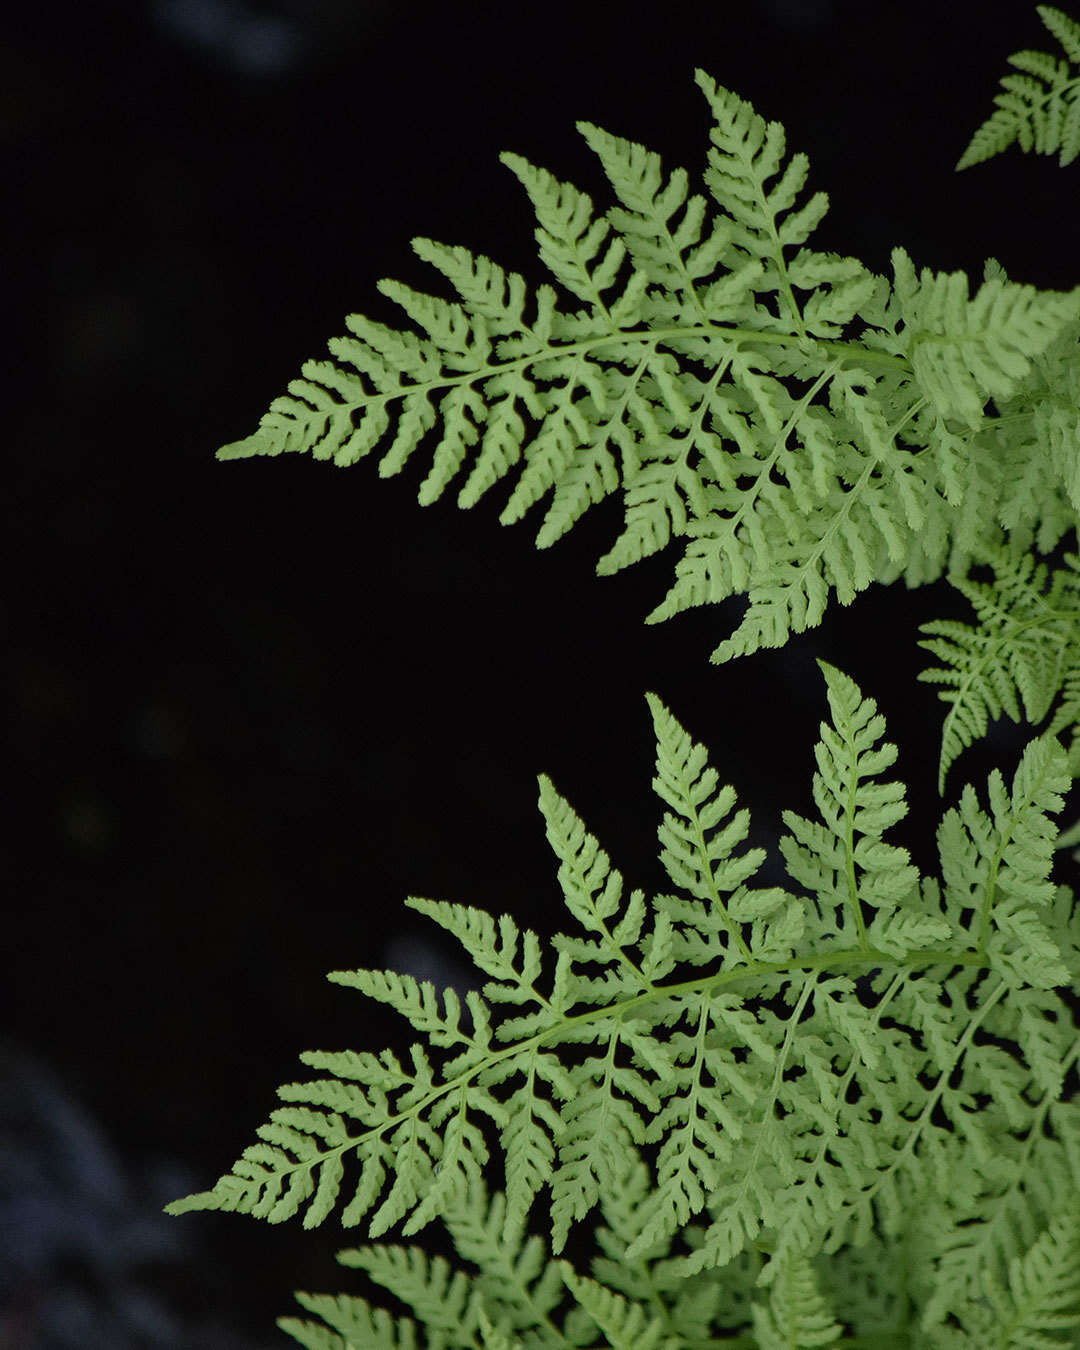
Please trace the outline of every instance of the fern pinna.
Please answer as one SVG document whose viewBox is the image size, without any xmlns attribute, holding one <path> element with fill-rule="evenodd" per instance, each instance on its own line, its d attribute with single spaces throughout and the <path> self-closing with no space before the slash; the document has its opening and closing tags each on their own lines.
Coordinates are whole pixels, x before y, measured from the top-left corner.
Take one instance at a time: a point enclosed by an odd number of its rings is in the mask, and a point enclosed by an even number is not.
<svg viewBox="0 0 1080 1350">
<path fill-rule="evenodd" d="M 553 491 L 537 541 L 544 548 L 621 485 L 626 529 L 598 567 L 610 573 L 685 536 L 674 587 L 650 620 L 744 592 L 748 611 L 714 661 L 777 645 L 820 620 L 832 588 L 844 604 L 873 581 L 919 584 L 947 574 L 974 605 L 979 624 L 927 623 L 924 645 L 944 663 L 921 677 L 948 686 L 939 778 L 1001 711 L 1038 723 L 1065 691 L 1051 726 L 1028 742 L 1010 787 L 994 769 L 982 800 L 969 783 L 937 830 L 940 876 L 924 876 L 886 835 L 907 813 L 904 784 L 882 778 L 898 756 L 874 703 L 844 672 L 821 660 L 829 711 L 815 752 L 814 819 L 784 810 L 780 847 L 792 888 L 753 886 L 765 851 L 745 847 L 750 817 L 673 714 L 651 692 L 661 853 L 671 892 L 629 891 L 607 854 L 545 775 L 538 798 L 574 931 L 545 942 L 511 918 L 437 900 L 407 900 L 460 941 L 485 982 L 464 996 L 394 972 L 358 969 L 329 977 L 397 1009 L 420 1035 L 404 1064 L 392 1051 L 307 1052 L 301 1059 L 324 1076 L 278 1089 L 283 1102 L 227 1176 L 169 1210 L 222 1209 L 316 1226 L 332 1215 L 371 1238 L 443 1224 L 463 1265 L 410 1246 L 370 1244 L 340 1254 L 412 1310 L 398 1318 L 357 1296 L 296 1296 L 316 1321 L 284 1318 L 279 1325 L 311 1350 L 415 1347 L 418 1324 L 436 1350 L 853 1346 L 1080 1346 L 1080 1117 L 1065 1094 L 1080 1048 L 1067 993 L 1080 979 L 1080 944 L 1073 891 L 1050 880 L 1054 851 L 1080 838 L 1055 822 L 1080 764 L 1080 658 L 1076 555 L 1051 574 L 1033 562 L 1075 528 L 1080 501 L 1080 296 L 1011 283 L 992 259 L 973 298 L 965 274 L 920 273 L 897 247 L 890 282 L 855 261 L 802 246 L 827 209 L 821 192 L 796 209 L 808 162 L 784 156 L 784 131 L 697 71 L 714 122 L 707 183 L 720 215 L 642 147 L 580 122 L 621 203 L 598 220 L 587 195 L 513 155 L 503 155 L 536 207 L 541 260 L 579 308 L 564 311 L 546 283 L 529 304 L 523 278 L 461 248 L 413 241 L 461 295 L 452 303 L 382 281 L 421 332 L 398 332 L 353 315 L 329 362 L 309 362 L 248 439 L 219 451 L 223 459 L 299 450 L 349 465 L 392 436 L 379 473 L 397 473 L 430 429 L 442 428 L 419 500 L 433 502 L 471 460 L 458 500 L 465 507 L 520 465 L 504 523 Z M 957 166 L 977 163 L 1013 140 L 1069 161 L 1078 151 L 1077 84 L 1066 63 L 1028 51 L 1011 60 L 1052 86 L 1041 98 L 1016 78 Z M 572 1228 L 594 1215 L 597 1253 L 586 1276 L 563 1255 Z M 1045 5 L 1038 12 L 1073 61 L 1080 59 L 1080 25 Z M 994 570 L 990 585 L 968 577 L 976 564 Z"/>
</svg>

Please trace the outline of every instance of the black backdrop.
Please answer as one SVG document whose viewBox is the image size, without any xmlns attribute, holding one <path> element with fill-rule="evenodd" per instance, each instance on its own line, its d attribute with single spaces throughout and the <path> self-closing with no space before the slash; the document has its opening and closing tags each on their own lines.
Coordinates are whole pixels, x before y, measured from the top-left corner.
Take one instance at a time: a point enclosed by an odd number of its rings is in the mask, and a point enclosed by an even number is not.
<svg viewBox="0 0 1080 1350">
<path fill-rule="evenodd" d="M 696 65 L 782 123 L 832 207 L 810 242 L 888 272 L 890 247 L 902 242 L 919 268 L 964 269 L 977 281 L 987 255 L 1037 286 L 1069 287 L 1080 168 L 1017 152 L 955 176 L 953 164 L 989 108 L 1010 51 L 1057 48 L 1027 3 L 774 0 L 743 5 L 455 4 L 161 0 L 150 3 L 23 7 L 1 53 L 9 353 L 6 384 L 7 908 L 3 999 L 8 1253 L 0 1282 L 10 1346 L 284 1344 L 271 1325 L 295 1289 L 361 1288 L 331 1254 L 364 1238 L 331 1219 L 315 1234 L 221 1214 L 151 1222 L 165 1199 L 210 1185 L 252 1139 L 304 1049 L 408 1044 L 396 1017 L 323 979 L 331 968 L 389 964 L 443 981 L 464 978 L 451 949 L 400 902 L 408 893 L 477 904 L 549 932 L 562 924 L 561 899 L 536 802 L 536 772 L 548 772 L 633 885 L 659 886 L 651 724 L 642 693 L 655 689 L 754 810 L 753 843 L 775 846 L 781 805 L 809 812 L 813 745 L 828 704 L 815 656 L 837 662 L 880 702 L 914 809 L 892 836 L 929 869 L 937 820 L 936 751 L 944 707 L 914 676 L 930 662 L 915 640 L 918 621 L 971 613 L 945 582 L 916 593 L 874 588 L 787 647 L 715 669 L 707 656 L 738 622 L 742 600 L 647 628 L 641 621 L 669 587 L 676 548 L 609 579 L 592 571 L 620 529 L 616 497 L 545 553 L 532 547 L 543 505 L 512 530 L 497 525 L 505 486 L 466 515 L 450 493 L 423 511 L 414 500 L 431 448 L 385 482 L 370 459 L 346 472 L 302 457 L 217 464 L 213 450 L 252 431 L 268 403 L 355 311 L 396 324 L 401 313 L 374 289 L 384 275 L 445 295 L 447 284 L 408 247 L 415 234 L 471 248 L 541 281 L 528 199 L 496 154 L 510 148 L 609 203 L 606 179 L 573 124 L 585 118 L 687 167 L 696 190 L 708 143 L 708 110 L 691 77 Z M 127 1205 L 80 1240 L 86 1174 L 54 1158 L 47 1220 L 17 1201 L 33 1134 L 30 1102 L 76 1103 L 93 1127 Z M 114 1242 L 162 1318 L 156 1336 L 123 1307 L 81 1340 L 57 1312 L 74 1285 L 91 1307 Z M 1008 722 L 951 770 L 948 793 L 999 763 L 1010 777 L 1026 733 Z"/>
</svg>

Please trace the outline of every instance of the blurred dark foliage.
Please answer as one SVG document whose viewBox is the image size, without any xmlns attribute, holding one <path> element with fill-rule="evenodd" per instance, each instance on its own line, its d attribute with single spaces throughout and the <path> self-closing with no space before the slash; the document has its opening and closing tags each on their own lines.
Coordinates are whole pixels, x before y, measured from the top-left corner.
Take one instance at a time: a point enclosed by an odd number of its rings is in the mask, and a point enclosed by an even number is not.
<svg viewBox="0 0 1080 1350">
<path fill-rule="evenodd" d="M 192 1235 L 160 1213 L 163 1202 L 198 1183 L 192 1170 L 160 1158 L 135 1164 L 117 1155 L 96 1123 L 64 1088 L 56 1074 L 23 1049 L 7 1045 L 0 1052 L 0 1344 L 7 1350 L 46 1346 L 51 1350 L 144 1350 L 263 1350 L 271 1343 L 267 1332 L 255 1340 L 231 1329 L 231 1293 L 227 1267 L 211 1261 Z"/>
</svg>

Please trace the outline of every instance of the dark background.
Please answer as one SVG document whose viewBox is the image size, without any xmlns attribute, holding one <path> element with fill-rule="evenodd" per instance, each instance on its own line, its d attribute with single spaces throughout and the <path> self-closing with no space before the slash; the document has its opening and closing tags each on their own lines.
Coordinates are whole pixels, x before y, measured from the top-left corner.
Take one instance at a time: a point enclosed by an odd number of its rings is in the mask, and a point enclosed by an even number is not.
<svg viewBox="0 0 1080 1350">
<path fill-rule="evenodd" d="M 779 808 L 811 812 L 812 748 L 828 704 L 815 656 L 840 664 L 881 706 L 913 811 L 889 837 L 936 871 L 937 752 L 944 705 L 914 675 L 932 662 L 916 644 L 918 622 L 971 612 L 944 581 L 922 592 L 873 588 L 788 645 L 717 669 L 707 656 L 739 621 L 742 599 L 647 628 L 641 621 L 668 591 L 680 545 L 609 579 L 592 570 L 621 529 L 618 494 L 545 553 L 532 547 L 548 499 L 513 531 L 496 523 L 513 476 L 466 515 L 451 492 L 423 511 L 414 500 L 435 440 L 429 438 L 398 478 L 379 480 L 375 455 L 347 471 L 300 457 L 218 464 L 213 450 L 252 431 L 269 403 L 355 311 L 395 325 L 406 320 L 374 287 L 386 275 L 448 297 L 448 282 L 412 254 L 413 235 L 466 246 L 541 282 L 530 204 L 497 152 L 510 148 L 611 204 L 606 178 L 573 124 L 583 118 L 658 151 L 700 191 L 710 117 L 692 74 L 697 64 L 785 127 L 832 206 L 810 246 L 853 255 L 890 276 L 889 249 L 902 242 L 919 268 L 965 269 L 977 283 L 986 256 L 998 257 L 1015 281 L 1071 287 L 1080 168 L 1013 151 L 957 176 L 952 168 L 990 106 L 1011 51 L 1059 49 L 1028 3 L 819 0 L 654 5 L 135 1 L 21 8 L 0 49 L 7 315 L 6 448 L 7 833 L 0 1087 L 0 1348 L 292 1345 L 271 1326 L 297 1289 L 362 1290 L 331 1254 L 365 1238 L 332 1218 L 316 1233 L 223 1214 L 159 1220 L 160 1205 L 226 1172 L 275 1104 L 274 1086 L 305 1074 L 298 1051 L 409 1043 L 399 1018 L 324 979 L 328 969 L 388 965 L 442 981 L 466 979 L 452 948 L 401 903 L 409 893 L 479 905 L 550 933 L 566 922 L 537 804 L 536 773 L 548 772 L 632 884 L 661 890 L 648 688 L 659 694 L 755 813 L 752 843 L 773 847 L 767 877 L 779 883 Z M 950 770 L 946 804 L 999 763 L 1009 781 L 1028 729 L 1007 722 Z"/>
</svg>

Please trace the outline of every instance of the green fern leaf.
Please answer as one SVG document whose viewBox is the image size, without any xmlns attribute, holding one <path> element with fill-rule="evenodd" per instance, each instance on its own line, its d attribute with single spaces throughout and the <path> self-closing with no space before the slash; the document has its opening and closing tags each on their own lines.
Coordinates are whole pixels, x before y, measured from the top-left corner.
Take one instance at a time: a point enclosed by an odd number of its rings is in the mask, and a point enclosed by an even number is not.
<svg viewBox="0 0 1080 1350">
<path fill-rule="evenodd" d="M 336 1257 L 343 1266 L 363 1271 L 407 1306 L 414 1317 L 399 1323 L 410 1347 L 417 1343 L 409 1338 L 418 1323 L 427 1329 L 426 1345 L 475 1350 L 479 1340 L 484 1346 L 520 1345 L 519 1332 L 529 1350 L 563 1350 L 577 1342 L 559 1330 L 557 1310 L 565 1295 L 564 1263 L 550 1260 L 539 1237 L 523 1241 L 523 1225 L 508 1222 L 504 1194 L 497 1192 L 489 1199 L 482 1181 L 447 1204 L 443 1218 L 458 1255 L 475 1269 L 453 1271 L 445 1258 L 430 1255 L 419 1248 L 381 1245 L 342 1250 Z M 370 1324 L 372 1315 L 365 1299 L 344 1297 L 336 1299 L 298 1295 L 304 1307 L 344 1334 L 353 1335 Z M 306 1322 L 300 1325 L 310 1334 L 319 1329 Z M 336 1350 L 345 1350 L 339 1341 L 326 1342 Z M 355 1340 L 357 1350 L 368 1341 Z"/>
<path fill-rule="evenodd" d="M 952 907 L 975 910 L 977 939 L 993 970 L 1012 988 L 1026 983 L 1043 990 L 1066 983 L 1070 976 L 1053 933 L 1037 911 L 1052 903 L 1056 890 L 1048 880 L 1057 830 L 1047 813 L 1061 810 L 1064 794 L 1071 785 L 1064 752 L 1056 739 L 1045 735 L 1028 743 L 1018 768 L 1011 796 L 1007 796 L 999 770 L 988 779 L 993 820 L 980 809 L 970 784 L 964 790 L 959 808 L 946 812 L 939 834 L 944 876 Z"/>
<path fill-rule="evenodd" d="M 833 1344 L 842 1336 L 843 1330 L 828 1311 L 811 1266 L 803 1259 L 795 1259 L 788 1263 L 782 1276 L 773 1281 L 768 1306 L 754 1305 L 754 1330 L 760 1350 L 794 1350 Z"/>
<path fill-rule="evenodd" d="M 717 772 L 707 765 L 706 747 L 694 743 L 652 692 L 646 696 L 652 714 L 657 743 L 657 777 L 653 778 L 652 788 L 677 814 L 666 813 L 658 833 L 663 849 L 659 857 L 674 885 L 698 901 L 706 901 L 719 922 L 716 928 L 700 924 L 701 907 L 670 898 L 664 909 L 669 919 L 699 928 L 700 938 L 685 938 L 674 946 L 680 957 L 708 961 L 724 951 L 717 938 L 722 931 L 734 958 L 750 956 L 739 927 L 727 915 L 720 894 L 742 891 L 743 883 L 759 869 L 766 856 L 763 849 L 751 849 L 738 858 L 731 857 L 733 849 L 745 839 L 749 831 L 749 812 L 743 808 L 711 840 L 706 836 L 729 814 L 737 796 L 730 786 L 716 794 Z"/>
<path fill-rule="evenodd" d="M 528 1210 L 542 1189 L 549 1188 L 553 1252 L 562 1251 L 572 1225 L 601 1205 L 628 1271 L 663 1255 L 665 1281 L 688 1282 L 687 1324 L 709 1303 L 698 1277 L 721 1265 L 746 1274 L 752 1244 L 768 1240 L 771 1258 L 756 1283 L 773 1284 L 791 1262 L 843 1241 L 866 1242 L 876 1219 L 903 1228 L 911 1188 L 935 1174 L 954 1208 L 939 1215 L 938 1244 L 966 1288 L 990 1260 L 1012 1259 L 1000 1233 L 1012 1213 L 986 1178 L 1002 1129 L 1039 1135 L 1031 1087 L 1052 1091 L 1075 1055 L 1072 1029 L 1049 994 L 1080 971 L 1070 892 L 1048 882 L 1056 831 L 1050 818 L 1068 785 L 1066 753 L 1049 735 L 1030 742 L 1008 796 L 996 771 L 989 781 L 991 815 L 983 814 L 970 787 L 938 831 L 944 889 L 920 877 L 904 851 L 882 838 L 907 812 L 902 784 L 873 782 L 896 758 L 875 705 L 849 677 L 821 661 L 833 725 L 822 724 L 813 789 L 821 823 L 783 813 L 792 834 L 780 842 L 789 873 L 810 895 L 749 888 L 760 850 L 734 857 L 749 824 L 697 745 L 654 695 L 647 697 L 657 741 L 655 790 L 668 807 L 658 832 L 667 875 L 681 894 L 624 898 L 621 874 L 543 774 L 539 796 L 567 910 L 587 936 L 557 933 L 551 992 L 536 987 L 543 973 L 537 941 L 512 923 L 444 902 L 411 902 L 456 936 L 490 980 L 468 996 L 472 1027 L 463 1026 L 457 996 L 403 976 L 364 970 L 333 978 L 397 1008 L 425 1033 L 407 1068 L 392 1054 L 310 1052 L 303 1060 L 333 1077 L 278 1089 L 285 1102 L 215 1190 L 169 1207 L 235 1209 L 276 1221 L 306 1209 L 305 1224 L 321 1222 L 334 1207 L 347 1157 L 356 1156 L 363 1172 L 341 1222 L 368 1221 L 373 1238 L 399 1222 L 407 1236 L 438 1218 L 454 1224 L 457 1244 L 502 1269 L 520 1243 Z M 500 1305 L 493 1285 L 448 1284 L 448 1272 L 400 1254 L 363 1259 L 412 1292 L 423 1319 L 440 1303 L 456 1325 L 482 1326 L 481 1311 L 500 1336 L 527 1335 L 529 1299 L 555 1297 L 552 1272 L 536 1248 L 522 1268 L 518 1294 Z M 610 1280 L 588 1313 L 611 1338 L 660 1334 L 634 1312 L 640 1291 Z M 497 1133 L 507 1192 L 488 1206 L 482 1178 Z M 971 1040 L 978 1030 L 1016 1041 L 1027 1065 Z M 702 1212 L 712 1218 L 683 1256 L 666 1253 Z M 854 997 L 856 973 L 867 973 L 878 1001 L 867 1007 Z M 960 1211 L 973 1222 L 964 1248 L 948 1245 Z M 654 1183 L 640 1173 L 641 1149 L 656 1144 Z M 955 1132 L 929 1129 L 931 1111 L 942 1111 Z M 584 1325 L 567 1316 L 570 1344 Z"/>
<path fill-rule="evenodd" d="M 554 288 L 540 285 L 531 321 L 524 278 L 466 250 L 417 238 L 413 246 L 460 294 L 453 304 L 384 279 L 379 288 L 405 311 L 420 332 L 399 332 L 356 315 L 346 321 L 353 335 L 330 343 L 336 362 L 308 362 L 248 439 L 219 451 L 223 458 L 304 450 L 349 465 L 396 432 L 378 471 L 398 473 L 430 429 L 443 425 L 419 501 L 434 502 L 472 459 L 458 505 L 470 506 L 513 469 L 521 472 L 499 520 L 509 524 L 552 493 L 536 544 L 547 548 L 616 488 L 623 490 L 626 528 L 596 567 L 606 575 L 654 553 L 680 535 L 687 540 L 672 589 L 646 621 L 659 622 L 689 607 L 745 592 L 750 607 L 734 634 L 712 653 L 715 662 L 751 653 L 819 623 L 833 588 L 844 605 L 876 579 L 922 584 L 1000 542 L 1000 527 L 1066 528 L 1068 523 L 1045 491 L 1044 458 L 1007 435 L 994 454 L 974 455 L 973 432 L 986 430 L 983 403 L 1016 395 L 1039 359 L 1078 317 L 1077 295 L 1042 294 L 991 275 L 969 303 L 964 274 L 916 279 L 904 250 L 894 251 L 895 290 L 856 261 L 801 247 L 828 207 L 820 191 L 797 208 L 809 168 L 804 154 L 785 160 L 785 132 L 699 70 L 695 75 L 714 119 L 707 184 L 721 214 L 707 222 L 705 198 L 689 195 L 685 170 L 664 177 L 656 154 L 583 121 L 579 126 L 621 202 L 597 219 L 588 195 L 512 153 L 501 156 L 532 199 L 541 259 L 559 285 L 585 307 L 563 313 Z M 1066 485 L 1075 479 L 1063 414 L 1056 414 L 1050 452 Z M 863 326 L 857 343 L 847 339 L 853 323 Z"/>
<path fill-rule="evenodd" d="M 660 857 L 672 894 L 632 889 L 550 779 L 539 775 L 539 802 L 572 930 L 543 943 L 508 916 L 411 896 L 406 902 L 455 937 L 485 982 L 464 996 L 396 972 L 356 969 L 329 978 L 397 1010 L 419 1035 L 402 1064 L 393 1052 L 307 1052 L 301 1060 L 324 1077 L 279 1088 L 281 1105 L 214 1189 L 173 1203 L 168 1212 L 215 1208 L 316 1227 L 340 1208 L 341 1224 L 408 1236 L 441 1221 L 468 1271 L 412 1246 L 370 1245 L 340 1254 L 413 1313 L 397 1319 L 357 1298 L 297 1295 L 319 1322 L 282 1318 L 280 1328 L 310 1350 L 416 1350 L 420 1325 L 432 1350 L 707 1350 L 736 1336 L 765 1350 L 834 1344 L 848 1322 L 858 1343 L 1048 1350 L 1075 1344 L 1080 1318 L 1080 1123 L 1061 1095 L 1080 1053 L 1066 993 L 1080 981 L 1075 896 L 1050 878 L 1055 850 L 1080 840 L 1053 820 L 1080 767 L 1080 561 L 1070 553 L 1044 596 L 1045 554 L 1075 528 L 1080 507 L 1080 296 L 1014 284 L 992 258 L 973 297 L 965 273 L 917 272 L 903 248 L 892 251 L 892 283 L 852 259 L 804 247 L 829 204 L 820 191 L 805 199 L 807 157 L 786 154 L 785 130 L 697 70 L 712 121 L 705 199 L 643 146 L 578 122 L 619 203 L 598 218 L 590 196 L 512 153 L 501 156 L 533 203 L 540 257 L 558 290 L 458 248 L 418 238 L 412 246 L 458 293 L 452 302 L 385 279 L 378 286 L 413 325 L 405 332 L 353 315 L 325 361 L 308 361 L 247 440 L 222 448 L 220 458 L 301 451 L 345 466 L 380 448 L 379 474 L 398 473 L 434 431 L 419 500 L 431 504 L 458 480 L 462 508 L 513 476 L 503 524 L 549 498 L 536 543 L 547 548 L 615 490 L 622 490 L 626 527 L 596 568 L 608 574 L 683 539 L 673 587 L 648 621 L 745 593 L 747 612 L 712 660 L 747 654 L 819 623 L 833 592 L 844 605 L 873 582 L 952 580 L 975 606 L 980 627 L 927 623 L 924 646 L 945 663 L 920 677 L 949 686 L 939 774 L 1002 712 L 1039 722 L 1063 694 L 1051 727 L 1027 744 L 1009 791 L 994 770 L 985 811 L 970 784 L 937 830 L 942 878 L 925 877 L 885 835 L 908 814 L 904 784 L 879 781 L 897 756 L 875 704 L 846 673 L 820 661 L 831 716 L 815 745 L 814 820 L 785 810 L 781 854 L 798 893 L 751 885 L 766 853 L 745 847 L 750 815 L 659 698 L 646 695 L 655 735 Z M 1019 144 L 1070 163 L 1080 152 L 1080 24 L 1039 6 L 1069 60 L 1023 50 L 958 169 Z M 590 1276 L 555 1258 L 593 1208 L 603 1215 Z M 551 1241 L 526 1232 L 539 1196 L 549 1210 Z M 489 1192 L 483 1173 L 499 1158 L 506 1189 Z M 974 563 L 995 569 L 991 586 L 967 580 Z"/>
<path fill-rule="evenodd" d="M 472 1347 L 484 1305 L 479 1292 L 464 1271 L 454 1271 L 444 1257 L 430 1256 L 419 1248 L 381 1245 L 338 1253 L 338 1259 L 344 1265 L 365 1270 L 374 1282 L 388 1289 L 409 1307 L 417 1321 L 449 1346 Z"/>
<path fill-rule="evenodd" d="M 587 122 L 579 121 L 576 126 L 598 158 L 624 209 L 612 208 L 607 218 L 622 237 L 637 270 L 649 283 L 669 294 L 667 320 L 692 319 L 701 323 L 707 314 L 695 282 L 712 275 L 730 248 L 731 232 L 726 221 L 714 222 L 709 238 L 701 239 L 706 210 L 706 200 L 697 194 L 687 199 L 688 178 L 685 169 L 675 169 L 664 187 L 660 157 L 637 144 L 618 138 Z M 673 232 L 670 220 L 682 208 L 683 217 Z"/>
<path fill-rule="evenodd" d="M 935 274 L 925 267 L 918 281 L 907 253 L 897 246 L 892 253 L 897 292 L 908 338 L 907 352 L 919 383 L 943 419 L 956 419 L 974 429 L 981 424 L 986 398 L 1007 399 L 1018 391 L 1030 374 L 1033 359 L 1042 355 L 1077 318 L 1079 290 L 1067 293 L 1045 292 L 995 278 L 984 281 L 973 300 L 968 298 L 968 279 L 963 272 Z"/>
<path fill-rule="evenodd" d="M 581 1307 L 586 1311 L 603 1333 L 606 1346 L 613 1350 L 681 1350 L 680 1342 L 676 1337 L 665 1334 L 667 1329 L 664 1317 L 650 1315 L 642 1304 L 630 1301 L 589 1278 L 579 1276 L 564 1262 L 564 1276 L 567 1286 Z"/>
<path fill-rule="evenodd" d="M 664 177 L 656 154 L 583 121 L 578 127 L 598 157 L 621 203 L 596 220 L 589 196 L 511 153 L 501 157 L 527 190 L 537 215 L 540 256 L 559 285 L 585 307 L 561 312 L 553 287 L 539 286 L 532 320 L 524 278 L 464 249 L 417 238 L 415 251 L 445 275 L 462 300 L 451 303 L 384 279 L 379 288 L 405 311 L 419 332 L 399 332 L 356 315 L 347 320 L 352 335 L 330 342 L 335 362 L 308 362 L 250 437 L 218 452 L 222 458 L 301 451 L 350 465 L 395 433 L 378 469 L 384 475 L 400 471 L 429 430 L 443 426 L 419 500 L 432 503 L 472 459 L 458 502 L 469 507 L 512 469 L 521 473 L 499 519 L 509 524 L 549 493 L 553 494 L 536 543 L 546 548 L 616 488 L 623 488 L 626 528 L 596 569 L 610 574 L 686 536 L 675 586 L 648 622 L 743 591 L 751 598 L 747 618 L 713 660 L 746 654 L 819 622 L 833 586 L 844 604 L 890 566 L 926 581 L 941 573 L 951 530 L 961 526 L 971 537 L 993 526 L 979 510 L 968 511 L 974 523 L 941 508 L 936 485 L 949 468 L 927 449 L 933 422 L 919 416 L 924 401 L 905 353 L 911 337 L 896 332 L 900 311 L 887 283 L 854 260 L 801 247 L 828 207 L 824 192 L 797 206 L 808 173 L 805 155 L 785 159 L 784 129 L 697 71 L 714 123 L 706 183 L 721 213 L 708 222 L 705 197 L 689 196 L 684 169 Z M 1034 316 L 1015 322 L 1030 347 Z M 957 512 L 963 507 L 960 474 L 952 475 Z M 846 340 L 852 323 L 862 324 L 861 343 Z"/>
<path fill-rule="evenodd" d="M 707 749 L 692 739 L 652 692 L 647 697 L 657 740 L 656 776 L 652 782 L 653 790 L 676 814 L 665 813 L 657 834 L 663 849 L 659 857 L 673 884 L 693 899 L 689 901 L 668 894 L 657 897 L 657 928 L 672 959 L 699 964 L 723 961 L 727 968 L 752 958 L 762 961 L 789 956 L 804 933 L 805 909 L 779 888 L 749 890 L 744 883 L 758 871 L 766 856 L 764 849 L 749 849 L 736 858 L 733 851 L 749 834 L 749 812 L 743 809 L 719 829 L 737 799 L 730 785 L 716 792 L 717 772 L 707 764 Z M 749 937 L 744 936 L 743 923 L 751 926 Z"/>
<path fill-rule="evenodd" d="M 416 1328 L 411 1319 L 396 1319 L 383 1309 L 373 1309 L 361 1298 L 345 1296 L 315 1295 L 298 1291 L 294 1296 L 305 1310 L 323 1319 L 322 1323 L 303 1321 L 297 1318 L 278 1318 L 277 1327 L 309 1350 L 384 1350 L 416 1350 Z"/>
<path fill-rule="evenodd" d="M 1065 167 L 1080 154 L 1080 82 L 1067 61 L 1056 59 L 1044 53 L 1025 50 L 1008 57 L 1008 62 L 1029 75 L 1004 76 L 1000 82 L 1006 92 L 995 96 L 996 111 L 978 129 L 955 167 L 957 172 L 1002 152 L 1017 139 L 1024 153 L 1051 154 L 1060 150 L 1059 167 Z M 1040 5 L 1036 9 L 1045 26 L 1054 34 L 1071 61 L 1080 65 L 1080 25 L 1052 6 Z"/>
<path fill-rule="evenodd" d="M 989 719 L 1007 714 L 1014 721 L 1020 721 L 1019 693 L 1027 722 L 1034 724 L 1044 719 L 1058 690 L 1071 688 L 1080 677 L 1080 626 L 1080 559 L 1066 554 L 1067 568 L 1055 569 L 1049 594 L 1042 594 L 1047 565 L 1035 565 L 1032 555 L 1015 547 L 995 552 L 988 560 L 996 574 L 993 585 L 984 585 L 966 578 L 955 578 L 952 583 L 972 603 L 979 621 L 975 628 L 946 619 L 922 624 L 919 631 L 935 635 L 918 643 L 949 664 L 924 670 L 918 680 L 954 686 L 939 696 L 951 706 L 943 727 L 938 783 L 941 795 L 950 763 L 973 741 L 986 735 Z M 1063 718 L 1055 719 L 1051 735 L 1077 720 L 1080 708 L 1068 695 Z"/>
<path fill-rule="evenodd" d="M 861 781 L 879 773 L 895 761 L 898 749 L 891 742 L 873 750 L 886 725 L 873 700 L 862 699 L 853 680 L 820 659 L 836 730 L 821 723 L 822 740 L 816 752 L 820 771 L 813 776 L 813 795 L 824 824 L 818 825 L 790 811 L 782 816 L 794 837 L 779 841 L 790 874 L 817 895 L 827 934 L 851 933 L 857 943 L 904 955 L 904 937 L 923 946 L 950 936 L 943 918 L 928 924 L 928 916 L 908 915 L 903 925 L 889 924 L 889 919 L 918 885 L 919 877 L 907 850 L 881 842 L 883 832 L 908 814 L 902 783 L 874 784 Z M 872 905 L 877 912 L 869 931 L 865 925 L 862 904 Z"/>
<path fill-rule="evenodd" d="M 966 1325 L 975 1342 L 1008 1350 L 1062 1350 L 1077 1343 L 1075 1330 L 1070 1336 L 1069 1329 L 1080 1326 L 1080 1224 L 1073 1213 L 1053 1221 L 1023 1255 L 1010 1261 L 1008 1293 L 991 1275 L 985 1283 L 989 1304 L 971 1305 Z"/>
<path fill-rule="evenodd" d="M 509 1213 L 524 1215 L 541 1187 L 554 1171 L 555 1155 L 554 1140 L 561 1135 L 563 1126 L 558 1111 L 539 1092 L 538 1060 L 526 1070 L 525 1089 L 514 1103 L 503 1135 L 507 1157 L 506 1176 Z"/>
</svg>

